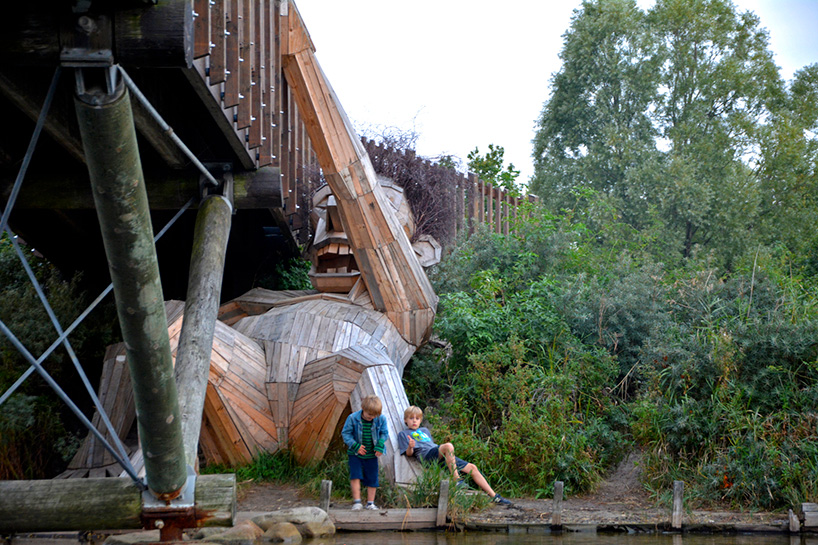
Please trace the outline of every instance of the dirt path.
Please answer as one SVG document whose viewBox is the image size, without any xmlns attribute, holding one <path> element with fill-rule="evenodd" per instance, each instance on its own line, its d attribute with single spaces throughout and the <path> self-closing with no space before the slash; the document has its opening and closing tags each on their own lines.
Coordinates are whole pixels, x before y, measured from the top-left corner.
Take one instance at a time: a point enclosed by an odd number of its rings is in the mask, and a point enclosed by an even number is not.
<svg viewBox="0 0 818 545">
<path fill-rule="evenodd" d="M 660 524 L 670 520 L 669 509 L 655 506 L 639 481 L 641 456 L 637 453 L 631 453 L 603 483 L 592 493 L 586 495 L 566 498 L 563 503 L 563 524 L 595 524 L 599 525 Z M 240 485 L 238 505 L 238 511 L 270 511 L 289 507 L 317 505 L 317 500 L 303 495 L 297 487 L 290 485 L 278 485 L 245 483 Z M 469 521 L 482 524 L 535 523 L 550 523 L 554 503 L 548 499 L 513 498 L 514 506 L 510 508 L 491 506 L 481 512 L 469 515 Z M 726 512 L 718 511 L 695 510 L 685 513 L 685 524 L 759 526 L 764 525 L 782 525 L 786 520 L 786 514 L 778 513 Z"/>
</svg>

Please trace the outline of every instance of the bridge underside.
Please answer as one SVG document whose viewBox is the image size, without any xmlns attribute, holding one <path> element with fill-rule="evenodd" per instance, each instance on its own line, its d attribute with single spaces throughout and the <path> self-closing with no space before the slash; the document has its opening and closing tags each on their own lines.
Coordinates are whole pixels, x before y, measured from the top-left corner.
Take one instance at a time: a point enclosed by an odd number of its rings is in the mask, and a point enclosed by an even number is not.
<svg viewBox="0 0 818 545">
<path fill-rule="evenodd" d="M 235 181 L 235 209 L 226 269 L 223 296 L 230 299 L 250 289 L 255 281 L 273 274 L 276 265 L 298 254 L 296 240 L 305 240 L 307 222 L 297 215 L 287 215 L 281 195 L 280 167 L 270 165 L 258 171 L 244 169 L 241 164 L 247 158 L 239 156 L 201 100 L 197 97 L 182 68 L 138 69 L 131 77 L 180 138 L 216 176 L 229 169 Z M 64 70 L 46 126 L 33 155 L 9 223 L 14 232 L 68 275 L 82 271 L 85 286 L 92 289 L 108 284 L 109 275 L 73 104 L 74 73 Z M 187 201 L 200 195 L 200 172 L 181 153 L 137 101 L 133 99 L 140 154 L 148 192 L 154 231 L 158 232 Z M 30 135 L 53 73 L 51 67 L 0 67 L 0 119 L 4 119 L 0 136 L 0 195 L 5 203 L 26 152 Z M 190 256 L 189 248 L 196 216 L 195 203 L 156 246 L 166 298 L 184 299 Z"/>
</svg>

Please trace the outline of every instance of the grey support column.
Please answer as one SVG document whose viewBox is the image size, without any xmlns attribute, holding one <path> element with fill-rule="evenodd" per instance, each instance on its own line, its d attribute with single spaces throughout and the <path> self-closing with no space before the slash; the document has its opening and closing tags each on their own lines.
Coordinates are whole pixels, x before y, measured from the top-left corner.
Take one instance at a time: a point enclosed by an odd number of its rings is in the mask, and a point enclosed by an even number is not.
<svg viewBox="0 0 818 545">
<path fill-rule="evenodd" d="M 129 96 L 113 67 L 77 70 L 77 90 L 75 104 L 97 212 L 115 293 L 117 310 L 124 340 L 133 384 L 140 439 L 144 456 L 148 487 L 159 499 L 169 500 L 178 496 L 187 479 L 179 406 L 169 342 L 164 304 L 143 173 L 140 161 Z M 98 78 L 98 87 L 88 86 L 90 76 Z"/>
</svg>

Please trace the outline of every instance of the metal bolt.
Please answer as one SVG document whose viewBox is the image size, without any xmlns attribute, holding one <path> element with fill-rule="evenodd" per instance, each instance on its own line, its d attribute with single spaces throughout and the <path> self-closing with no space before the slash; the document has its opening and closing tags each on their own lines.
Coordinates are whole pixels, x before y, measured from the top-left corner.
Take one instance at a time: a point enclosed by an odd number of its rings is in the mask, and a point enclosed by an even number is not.
<svg viewBox="0 0 818 545">
<path fill-rule="evenodd" d="M 164 526 L 164 522 L 161 520 L 156 520 L 155 523 L 155 527 L 159 529 L 162 529 Z"/>
</svg>

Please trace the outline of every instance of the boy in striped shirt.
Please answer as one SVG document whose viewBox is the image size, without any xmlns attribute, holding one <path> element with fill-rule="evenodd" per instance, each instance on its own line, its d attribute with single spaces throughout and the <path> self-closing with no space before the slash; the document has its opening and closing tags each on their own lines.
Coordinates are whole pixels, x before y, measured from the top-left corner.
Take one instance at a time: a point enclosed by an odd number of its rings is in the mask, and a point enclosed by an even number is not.
<svg viewBox="0 0 818 545">
<path fill-rule="evenodd" d="M 378 476 L 378 459 L 385 451 L 385 444 L 388 438 L 387 420 L 382 414 L 382 402 L 377 396 L 371 395 L 362 399 L 361 410 L 352 413 L 346 420 L 342 430 L 342 438 L 348 449 L 351 491 L 353 498 L 352 510 L 360 510 L 364 508 L 361 503 L 361 484 L 367 487 L 367 510 L 377 510 L 374 500 L 379 485 Z"/>
</svg>

